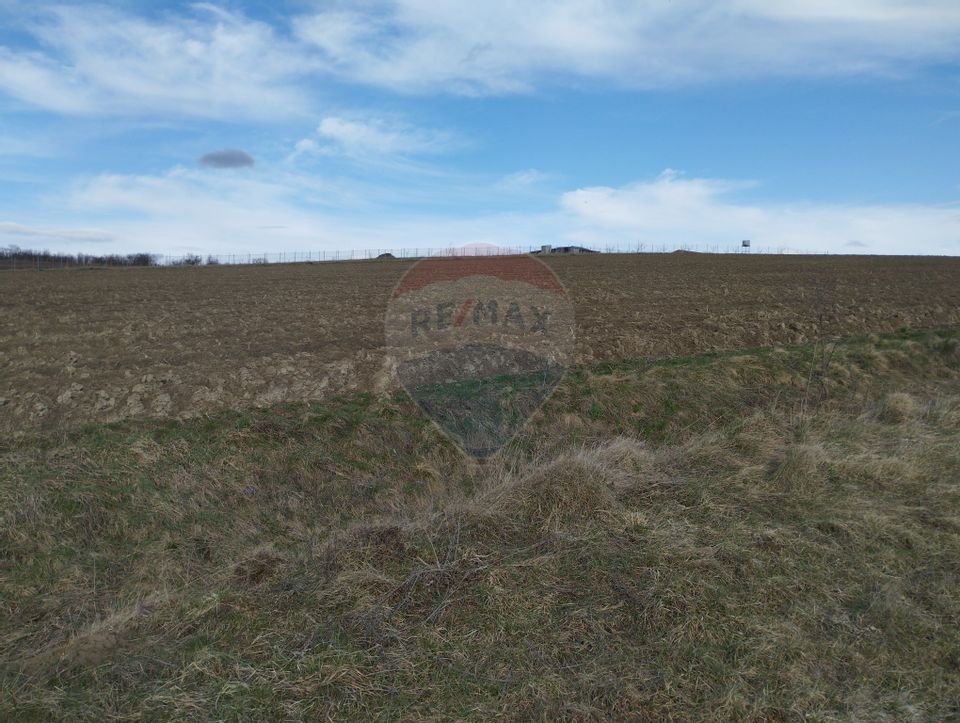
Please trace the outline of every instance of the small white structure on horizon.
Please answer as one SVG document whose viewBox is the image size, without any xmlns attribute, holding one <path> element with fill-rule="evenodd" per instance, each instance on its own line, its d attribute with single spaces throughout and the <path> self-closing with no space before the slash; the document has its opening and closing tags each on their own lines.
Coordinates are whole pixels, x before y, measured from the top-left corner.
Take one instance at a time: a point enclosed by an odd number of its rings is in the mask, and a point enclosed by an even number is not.
<svg viewBox="0 0 960 723">
<path fill-rule="evenodd" d="M 539 251 L 532 251 L 532 253 L 536 255 L 543 254 L 580 254 L 599 253 L 592 249 L 580 246 L 564 246 L 554 247 L 544 244 Z"/>
</svg>

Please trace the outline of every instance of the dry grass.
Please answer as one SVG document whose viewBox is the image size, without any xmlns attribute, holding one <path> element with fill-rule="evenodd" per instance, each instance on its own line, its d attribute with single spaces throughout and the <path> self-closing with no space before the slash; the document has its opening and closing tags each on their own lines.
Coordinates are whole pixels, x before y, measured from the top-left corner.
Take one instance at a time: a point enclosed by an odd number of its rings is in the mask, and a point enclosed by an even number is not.
<svg viewBox="0 0 960 723">
<path fill-rule="evenodd" d="M 852 341 L 837 346 L 814 404 L 806 394 L 813 351 L 805 347 L 647 363 L 622 363 L 573 372 L 524 433 L 502 455 L 482 466 L 461 457 L 402 398 L 355 396 L 320 405 L 283 406 L 186 422 L 141 421 L 18 440 L 0 449 L 2 487 L 0 656 L 4 659 L 0 711 L 5 718 L 172 719 L 464 718 L 557 719 L 941 719 L 960 716 L 960 363 L 953 331 Z"/>
<path fill-rule="evenodd" d="M 902 423 L 916 416 L 919 410 L 916 400 L 909 393 L 901 392 L 890 392 L 881 400 L 877 415 L 880 420 L 892 424 Z"/>
</svg>

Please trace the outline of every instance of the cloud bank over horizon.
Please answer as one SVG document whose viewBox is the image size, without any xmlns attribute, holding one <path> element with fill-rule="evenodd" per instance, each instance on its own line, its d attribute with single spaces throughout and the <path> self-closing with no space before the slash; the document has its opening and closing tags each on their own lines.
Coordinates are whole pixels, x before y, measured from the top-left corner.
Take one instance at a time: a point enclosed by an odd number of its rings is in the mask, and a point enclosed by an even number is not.
<svg viewBox="0 0 960 723">
<path fill-rule="evenodd" d="M 587 187 L 560 192 L 546 211 L 465 215 L 412 214 L 399 211 L 373 217 L 346 203 L 331 210 L 303 210 L 302 197 L 309 192 L 308 179 L 286 174 L 232 179 L 229 183 L 182 167 L 158 176 L 102 175 L 76 187 L 66 201 L 73 210 L 115 216 L 111 233 L 66 228 L 36 228 L 0 222 L 0 245 L 29 237 L 54 250 L 89 250 L 120 252 L 143 251 L 174 255 L 190 253 L 261 253 L 274 250 L 307 251 L 358 249 L 443 248 L 468 244 L 519 246 L 578 244 L 596 247 L 643 244 L 647 249 L 690 246 L 725 250 L 735 248 L 743 238 L 750 238 L 755 247 L 792 253 L 912 253 L 950 255 L 959 253 L 960 205 L 872 205 L 805 203 L 790 204 L 749 202 L 738 199 L 738 192 L 757 184 L 726 179 L 689 178 L 673 170 L 619 187 Z M 451 193 L 483 194 L 488 184 L 479 183 L 473 188 L 447 189 Z M 903 238 L 911 238 L 910 248 L 903 249 Z"/>
</svg>

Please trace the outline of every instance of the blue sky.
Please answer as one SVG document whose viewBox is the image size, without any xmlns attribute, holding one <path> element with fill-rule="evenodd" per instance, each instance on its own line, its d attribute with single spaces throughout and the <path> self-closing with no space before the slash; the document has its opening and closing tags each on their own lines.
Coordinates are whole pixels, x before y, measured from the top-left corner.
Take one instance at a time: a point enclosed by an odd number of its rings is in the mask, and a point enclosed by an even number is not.
<svg viewBox="0 0 960 723">
<path fill-rule="evenodd" d="M 960 4 L 953 0 L 657 0 L 510 0 L 401 0 L 193 3 L 128 2 L 59 4 L 0 0 L 0 245 L 88 252 L 213 253 L 454 246 L 467 243 L 703 244 L 727 247 L 749 237 L 757 245 L 842 253 L 960 253 Z"/>
</svg>

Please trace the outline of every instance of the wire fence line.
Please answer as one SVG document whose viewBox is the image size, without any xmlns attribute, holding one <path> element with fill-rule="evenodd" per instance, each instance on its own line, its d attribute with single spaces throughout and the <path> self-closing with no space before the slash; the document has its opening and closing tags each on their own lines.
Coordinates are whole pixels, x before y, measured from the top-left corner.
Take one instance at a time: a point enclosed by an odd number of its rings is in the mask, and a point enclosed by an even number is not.
<svg viewBox="0 0 960 723">
<path fill-rule="evenodd" d="M 295 263 L 320 263 L 385 259 L 413 259 L 436 256 L 491 256 L 537 254 L 564 255 L 571 254 L 666 253 L 759 254 L 800 254 L 821 253 L 776 246 L 746 247 L 739 245 L 705 244 L 676 244 L 637 242 L 616 244 L 579 246 L 523 245 L 512 246 L 470 245 L 459 247 L 411 247 L 397 248 L 229 253 L 201 255 L 195 254 L 171 255 L 142 253 L 138 254 L 101 256 L 28 251 L 13 248 L 0 251 L 0 271 L 35 271 L 74 268 L 171 268 L 189 266 L 265 265 Z"/>
</svg>

